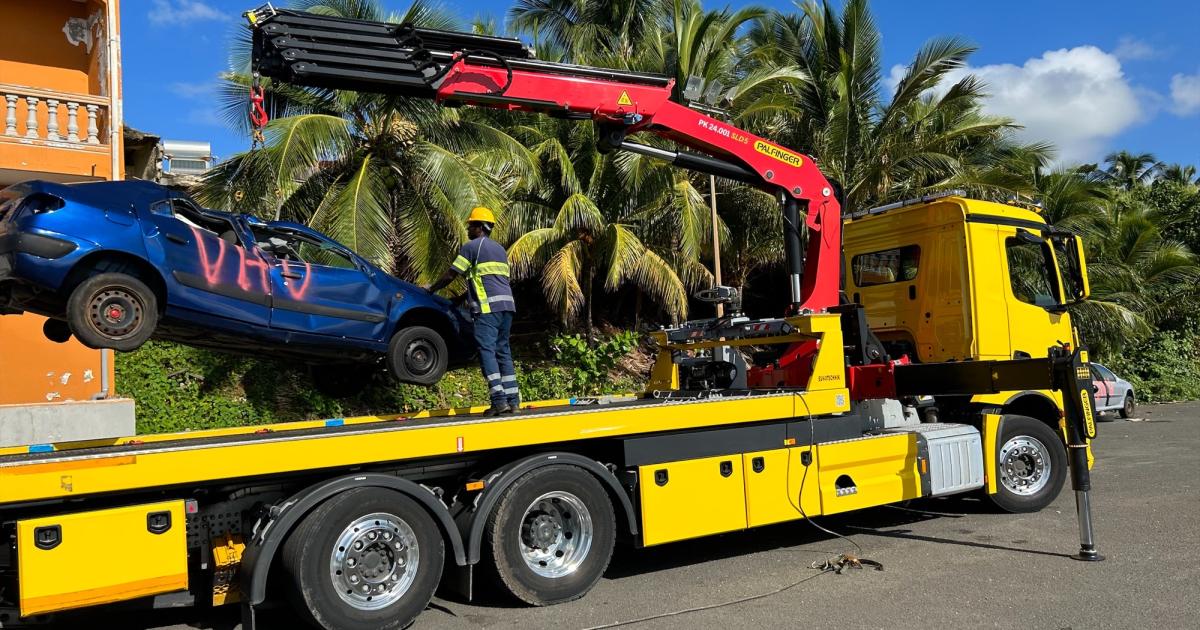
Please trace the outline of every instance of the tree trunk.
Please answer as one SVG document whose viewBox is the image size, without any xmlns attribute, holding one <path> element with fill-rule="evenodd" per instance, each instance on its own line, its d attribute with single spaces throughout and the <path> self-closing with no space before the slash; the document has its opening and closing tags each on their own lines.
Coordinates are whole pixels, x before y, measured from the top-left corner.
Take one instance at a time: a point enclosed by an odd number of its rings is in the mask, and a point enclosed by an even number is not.
<svg viewBox="0 0 1200 630">
<path fill-rule="evenodd" d="M 593 289 L 593 272 L 591 256 L 585 252 L 584 272 L 585 274 L 584 282 L 585 316 L 585 325 L 586 337 L 590 342 L 593 338 L 593 321 L 592 317 Z"/>
</svg>

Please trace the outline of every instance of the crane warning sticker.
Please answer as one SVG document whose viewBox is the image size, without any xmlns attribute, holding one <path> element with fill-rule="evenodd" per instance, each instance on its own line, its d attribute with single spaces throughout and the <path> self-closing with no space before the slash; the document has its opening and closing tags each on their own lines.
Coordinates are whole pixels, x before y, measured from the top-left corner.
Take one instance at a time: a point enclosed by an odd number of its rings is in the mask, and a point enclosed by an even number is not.
<svg viewBox="0 0 1200 630">
<path fill-rule="evenodd" d="M 623 90 L 620 95 L 616 103 L 621 106 L 632 106 L 633 103 L 629 96 L 627 92 Z"/>
<path fill-rule="evenodd" d="M 783 148 L 766 142 L 762 140 L 757 140 L 754 144 L 754 149 L 758 152 L 785 163 L 798 167 L 803 164 L 803 158 L 799 155 Z"/>
</svg>

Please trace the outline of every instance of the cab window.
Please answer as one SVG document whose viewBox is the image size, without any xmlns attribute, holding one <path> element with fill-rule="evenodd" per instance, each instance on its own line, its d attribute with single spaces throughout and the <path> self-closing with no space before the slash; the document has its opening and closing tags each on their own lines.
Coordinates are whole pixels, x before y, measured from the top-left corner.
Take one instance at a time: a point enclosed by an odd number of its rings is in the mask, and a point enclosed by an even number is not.
<svg viewBox="0 0 1200 630">
<path fill-rule="evenodd" d="M 1015 237 L 1008 237 L 1005 243 L 1011 287 L 1014 296 L 1019 300 L 1026 303 L 1046 307 L 1058 306 L 1055 288 L 1056 284 L 1049 273 L 1054 267 L 1049 246 L 1043 241 L 1036 242 Z"/>
<path fill-rule="evenodd" d="M 852 258 L 851 267 L 855 286 L 861 287 L 898 282 L 906 282 L 916 279 L 920 262 L 920 248 L 917 244 L 902 247 L 857 255 Z"/>
</svg>

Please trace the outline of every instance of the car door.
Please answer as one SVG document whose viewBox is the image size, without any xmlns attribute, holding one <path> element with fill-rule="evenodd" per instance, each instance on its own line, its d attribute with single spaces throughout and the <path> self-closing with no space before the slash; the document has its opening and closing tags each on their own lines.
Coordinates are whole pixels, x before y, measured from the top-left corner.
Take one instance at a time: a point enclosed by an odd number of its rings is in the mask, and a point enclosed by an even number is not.
<svg viewBox="0 0 1200 630">
<path fill-rule="evenodd" d="M 1106 400 L 1103 404 L 1097 399 L 1097 405 L 1104 407 L 1113 407 L 1120 406 L 1123 402 L 1123 392 L 1119 391 L 1118 380 L 1115 374 L 1102 365 L 1093 365 L 1102 380 L 1103 385 L 1102 389 L 1106 392 Z"/>
<path fill-rule="evenodd" d="M 1091 370 L 1093 382 L 1094 398 L 1097 408 L 1102 409 L 1109 407 L 1113 383 L 1106 381 L 1104 375 L 1098 366 L 1091 364 Z"/>
<path fill-rule="evenodd" d="M 259 248 L 266 251 L 271 261 L 270 275 L 272 287 L 271 327 L 279 330 L 333 337 L 386 342 L 388 309 L 392 296 L 380 289 L 375 280 L 376 271 L 340 245 L 315 233 L 270 227 L 253 228 Z"/>
<path fill-rule="evenodd" d="M 270 282 L 267 265 L 254 248 L 247 249 L 230 220 L 217 217 L 214 213 L 206 213 L 188 199 L 176 197 L 152 203 L 142 218 L 143 230 L 148 256 L 161 270 L 169 286 L 167 305 L 265 327 L 269 322 Z"/>
</svg>

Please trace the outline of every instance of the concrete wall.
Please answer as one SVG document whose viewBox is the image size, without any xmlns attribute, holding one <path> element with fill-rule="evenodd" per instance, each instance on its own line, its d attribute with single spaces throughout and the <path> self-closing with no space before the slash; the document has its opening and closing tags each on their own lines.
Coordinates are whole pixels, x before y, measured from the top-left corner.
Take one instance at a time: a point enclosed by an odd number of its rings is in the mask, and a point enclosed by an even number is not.
<svg viewBox="0 0 1200 630">
<path fill-rule="evenodd" d="M 0 405 L 0 447 L 68 441 L 112 438 L 133 435 L 135 430 L 135 408 L 133 399 L 110 399 L 106 400 L 19 405 Z"/>
</svg>

